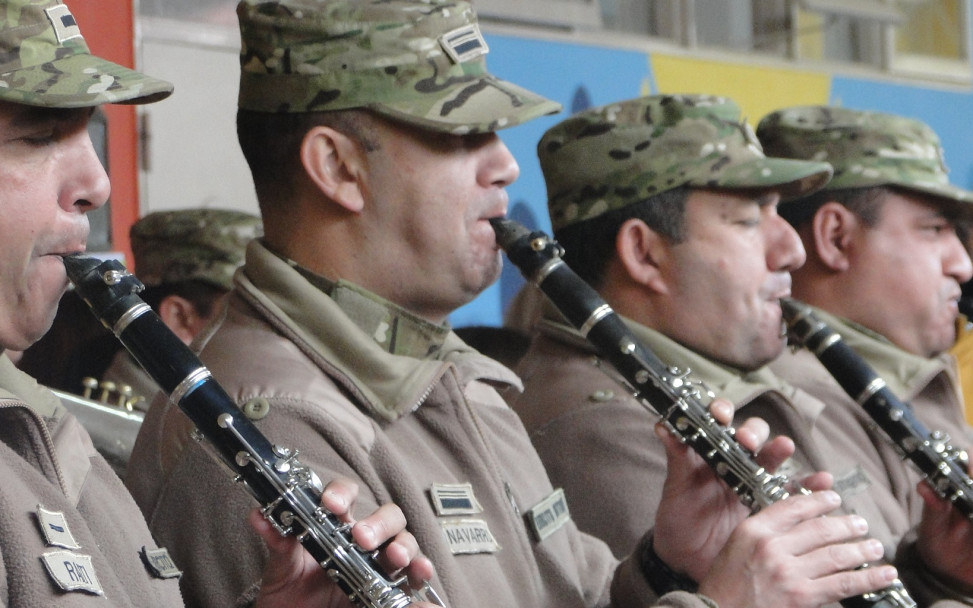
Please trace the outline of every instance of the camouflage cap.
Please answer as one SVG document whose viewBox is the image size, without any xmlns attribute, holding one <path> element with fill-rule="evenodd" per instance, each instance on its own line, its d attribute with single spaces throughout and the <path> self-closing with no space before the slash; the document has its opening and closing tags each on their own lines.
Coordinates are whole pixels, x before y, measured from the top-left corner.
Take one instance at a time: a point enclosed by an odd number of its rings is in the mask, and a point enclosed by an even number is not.
<svg viewBox="0 0 973 608">
<path fill-rule="evenodd" d="M 973 193 L 949 184 L 939 138 L 929 126 L 917 120 L 890 114 L 824 106 L 806 106 L 778 110 L 766 116 L 758 125 L 757 133 L 767 153 L 773 156 L 825 161 L 834 167 L 834 179 L 825 187 L 829 190 L 891 185 L 964 203 L 973 203 Z"/>
<path fill-rule="evenodd" d="M 243 264 L 246 245 L 254 238 L 262 236 L 261 218 L 242 212 L 216 209 L 185 209 L 180 210 L 150 213 L 136 222 L 130 231 L 136 273 L 144 284 L 149 287 L 189 280 L 198 280 L 229 290 L 232 286 L 232 278 L 236 269 Z"/>
<path fill-rule="evenodd" d="M 431 130 L 459 134 L 497 130 L 560 110 L 560 105 L 487 73 L 485 58 L 488 48 L 481 34 L 473 7 L 466 0 L 289 0 L 269 2 L 242 1 L 237 7 L 242 39 L 239 108 L 258 112 L 291 113 L 366 108 L 391 118 Z"/>
<path fill-rule="evenodd" d="M 740 119 L 740 110 L 733 101 L 720 97 L 700 95 L 660 95 L 633 99 L 583 111 L 549 129 L 538 143 L 538 154 L 547 185 L 549 210 L 554 230 L 589 219 L 678 187 L 745 189 L 765 188 L 778 190 L 783 197 L 798 196 L 819 189 L 831 176 L 831 167 L 824 163 L 765 158 L 750 126 Z"/>
<path fill-rule="evenodd" d="M 90 54 L 86 43 L 74 18 L 67 7 L 58 0 L 0 0 L 0 100 L 26 105 L 59 108 L 91 107 L 105 103 L 150 103 L 167 97 L 174 89 L 170 83 L 155 79 Z"/>
</svg>

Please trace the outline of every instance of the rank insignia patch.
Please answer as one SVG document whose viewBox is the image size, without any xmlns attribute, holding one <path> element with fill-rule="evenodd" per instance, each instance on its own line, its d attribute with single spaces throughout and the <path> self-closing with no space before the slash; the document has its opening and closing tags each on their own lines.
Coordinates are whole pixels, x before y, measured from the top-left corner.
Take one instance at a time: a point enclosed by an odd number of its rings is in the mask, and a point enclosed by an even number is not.
<svg viewBox="0 0 973 608">
<path fill-rule="evenodd" d="M 470 515 L 482 512 L 482 508 L 475 497 L 470 483 L 463 484 L 433 484 L 429 491 L 437 516 Z"/>
<path fill-rule="evenodd" d="M 480 31 L 477 23 L 472 23 L 443 34 L 439 39 L 442 48 L 455 63 L 463 63 L 489 53 L 487 44 Z"/>
<path fill-rule="evenodd" d="M 62 512 L 54 511 L 49 511 L 38 505 L 36 514 L 39 525 L 46 542 L 50 546 L 56 546 L 68 549 L 78 549 L 80 546 L 75 539 L 69 528 L 65 517 Z"/>
</svg>

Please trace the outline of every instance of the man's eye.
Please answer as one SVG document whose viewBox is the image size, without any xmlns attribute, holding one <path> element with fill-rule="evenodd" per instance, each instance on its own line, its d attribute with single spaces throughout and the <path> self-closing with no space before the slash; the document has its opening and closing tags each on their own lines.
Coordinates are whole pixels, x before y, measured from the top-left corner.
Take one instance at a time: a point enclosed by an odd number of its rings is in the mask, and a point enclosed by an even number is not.
<svg viewBox="0 0 973 608">
<path fill-rule="evenodd" d="M 55 139 L 56 135 L 55 131 L 53 129 L 44 131 L 32 133 L 24 136 L 20 139 L 29 145 L 38 146 L 43 146 L 52 143 Z"/>
</svg>

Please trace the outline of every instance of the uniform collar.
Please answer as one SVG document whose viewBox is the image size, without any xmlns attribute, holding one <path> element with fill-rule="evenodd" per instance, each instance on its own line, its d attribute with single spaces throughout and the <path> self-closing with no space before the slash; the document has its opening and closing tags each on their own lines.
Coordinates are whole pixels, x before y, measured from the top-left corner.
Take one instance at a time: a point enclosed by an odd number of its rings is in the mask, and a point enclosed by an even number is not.
<svg viewBox="0 0 973 608">
<path fill-rule="evenodd" d="M 816 315 L 840 335 L 845 343 L 862 357 L 885 382 L 894 394 L 907 401 L 916 396 L 938 374 L 948 370 L 951 366 L 949 355 L 945 354 L 932 358 L 922 357 L 906 351 L 895 345 L 882 335 L 851 321 L 836 316 L 818 308 L 812 307 Z"/>
<path fill-rule="evenodd" d="M 635 338 L 650 350 L 668 366 L 678 368 L 679 373 L 687 373 L 692 380 L 701 383 L 718 396 L 731 400 L 738 409 L 761 394 L 770 391 L 775 391 L 791 399 L 797 391 L 778 377 L 765 366 L 755 371 L 745 372 L 712 361 L 655 330 L 627 318 L 621 317 Z M 587 341 L 576 331 L 563 323 L 563 318 L 555 319 L 547 316 L 541 323 L 541 331 L 548 335 L 580 346 Z"/>
<path fill-rule="evenodd" d="M 436 382 L 454 365 L 463 376 L 488 373 L 483 379 L 509 385 L 519 385 L 517 378 L 509 370 L 476 352 L 445 326 L 437 327 L 407 314 L 372 294 L 349 284 L 333 283 L 318 276 L 313 284 L 308 276 L 270 251 L 258 240 L 253 240 L 247 248 L 245 269 L 236 275 L 237 293 L 256 309 L 321 368 L 340 377 L 345 385 L 377 417 L 390 422 L 413 411 L 425 401 Z M 400 326 L 388 333 L 395 338 L 377 339 L 376 328 L 394 318 Z M 345 310 L 359 308 L 369 310 L 357 311 L 354 319 Z M 329 283 L 337 297 L 327 293 Z"/>
<path fill-rule="evenodd" d="M 443 344 L 450 331 L 448 324 L 436 325 L 418 317 L 399 306 L 354 284 L 341 280 L 335 282 L 313 272 L 286 258 L 280 258 L 316 287 L 331 298 L 353 323 L 388 353 L 413 357 L 436 359 L 441 352 Z"/>
</svg>

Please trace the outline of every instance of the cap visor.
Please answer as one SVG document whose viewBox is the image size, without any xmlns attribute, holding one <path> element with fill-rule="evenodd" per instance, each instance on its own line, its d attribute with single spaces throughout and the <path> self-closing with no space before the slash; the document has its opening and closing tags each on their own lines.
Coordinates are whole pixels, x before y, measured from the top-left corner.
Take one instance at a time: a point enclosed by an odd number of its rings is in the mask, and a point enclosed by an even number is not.
<svg viewBox="0 0 973 608">
<path fill-rule="evenodd" d="M 727 166 L 711 184 L 718 187 L 731 188 L 771 188 L 779 190 L 782 199 L 802 197 L 820 189 L 830 180 L 833 171 L 830 165 L 825 163 L 766 157 Z"/>
<path fill-rule="evenodd" d="M 388 117 L 432 130 L 453 133 L 493 131 L 517 125 L 538 117 L 559 112 L 561 105 L 511 83 L 490 76 L 486 76 L 447 87 L 437 94 L 421 94 L 409 99 L 387 103 L 371 104 L 369 108 Z"/>
<path fill-rule="evenodd" d="M 22 69 L 0 76 L 0 100 L 27 105 L 58 108 L 72 108 L 96 106 L 107 103 L 143 104 L 158 101 L 170 95 L 173 89 L 172 83 L 150 77 L 125 67 L 88 54 L 78 54 L 41 65 Z"/>
</svg>

